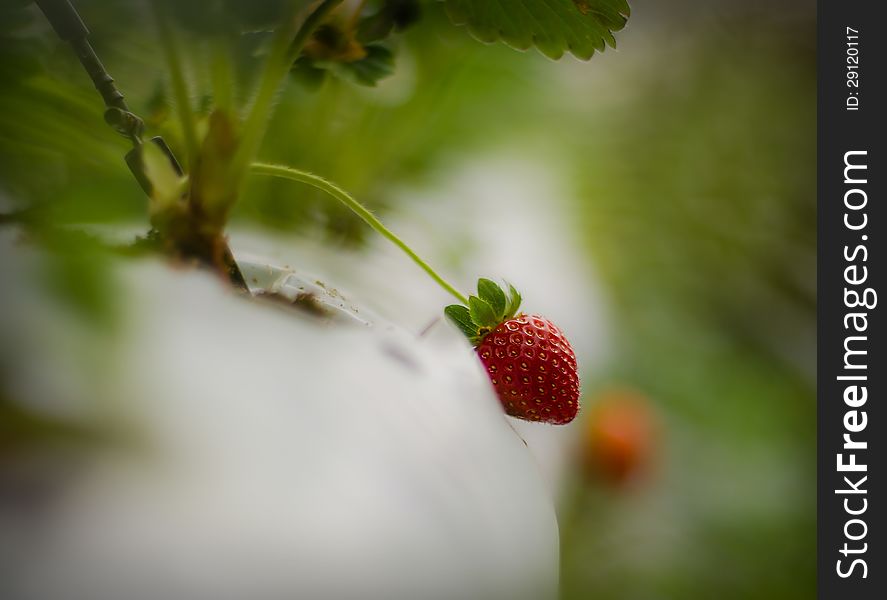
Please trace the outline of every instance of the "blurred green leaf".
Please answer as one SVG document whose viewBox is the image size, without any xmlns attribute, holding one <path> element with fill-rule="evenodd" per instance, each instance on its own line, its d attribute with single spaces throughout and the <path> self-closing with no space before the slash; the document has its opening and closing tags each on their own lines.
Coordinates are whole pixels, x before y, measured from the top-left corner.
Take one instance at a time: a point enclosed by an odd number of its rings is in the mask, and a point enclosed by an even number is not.
<svg viewBox="0 0 887 600">
<path fill-rule="evenodd" d="M 394 55 L 388 48 L 378 45 L 370 45 L 365 48 L 367 54 L 363 59 L 352 62 L 342 63 L 339 68 L 340 72 L 353 81 L 362 85 L 375 86 L 378 81 L 392 74 L 394 70 Z"/>
<path fill-rule="evenodd" d="M 316 66 L 310 58 L 302 56 L 294 63 L 290 72 L 294 80 L 307 89 L 312 90 L 316 90 L 323 84 L 326 79 L 327 73 L 326 69 Z"/>
<path fill-rule="evenodd" d="M 387 38 L 393 30 L 401 31 L 418 21 L 421 17 L 422 12 L 420 3 L 416 0 L 385 0 L 381 8 L 376 12 L 361 19 L 357 28 L 357 37 L 363 44 Z"/>
<path fill-rule="evenodd" d="M 476 38 L 484 42 L 494 42 L 500 40 L 517 49 L 524 50 L 534 46 L 549 58 L 558 59 L 567 51 L 580 59 L 587 60 L 597 51 L 604 51 L 606 44 L 615 47 L 613 32 L 622 30 L 631 11 L 626 0 L 445 0 L 447 12 L 456 25 L 466 25 Z"/>
<path fill-rule="evenodd" d="M 40 273 L 44 284 L 51 295 L 73 314 L 81 318 L 98 331 L 108 330 L 119 322 L 119 293 L 110 260 L 111 255 L 105 246 L 90 236 L 77 231 L 64 228 L 55 228 L 45 223 L 31 223 L 31 239 L 38 242 L 46 252 L 45 261 L 41 266 Z"/>
<path fill-rule="evenodd" d="M 277 26 L 287 10 L 293 4 L 293 0 L 212 0 L 197 2 L 174 0 L 151 0 L 161 1 L 168 5 L 169 12 L 182 27 L 193 33 L 204 35 L 215 35 L 222 32 L 236 33 L 273 30 Z M 307 7 L 313 0 L 296 0 L 301 7 Z"/>
<path fill-rule="evenodd" d="M 40 451 L 52 446 L 61 446 L 69 450 L 76 448 L 87 448 L 103 441 L 105 434 L 92 424 L 86 424 L 43 413 L 21 406 L 5 396 L 0 389 L 0 455 L 7 459 L 11 456 L 25 455 L 30 451 Z"/>
</svg>

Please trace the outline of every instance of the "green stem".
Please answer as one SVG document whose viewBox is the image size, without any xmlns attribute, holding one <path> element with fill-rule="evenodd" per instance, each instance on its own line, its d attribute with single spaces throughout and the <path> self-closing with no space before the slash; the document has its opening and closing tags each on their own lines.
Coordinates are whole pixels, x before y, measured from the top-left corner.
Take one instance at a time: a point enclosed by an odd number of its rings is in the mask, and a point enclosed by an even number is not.
<svg viewBox="0 0 887 600">
<path fill-rule="evenodd" d="M 229 53 L 228 38 L 218 34 L 210 42 L 211 46 L 212 60 L 211 76 L 214 100 L 216 107 L 231 116 L 233 105 L 233 76 L 231 62 L 231 57 Z"/>
<path fill-rule="evenodd" d="M 176 99 L 189 164 L 193 165 L 198 153 L 198 141 L 195 118 L 192 109 L 183 70 L 178 42 L 164 8 L 159 0 L 154 0 L 152 3 L 160 37 L 166 60 L 170 73 L 173 92 Z"/>
<path fill-rule="evenodd" d="M 358 4 L 348 21 L 348 26 L 349 30 L 354 31 L 356 28 L 361 15 L 366 5 L 367 0 L 359 0 Z"/>
<path fill-rule="evenodd" d="M 296 14 L 290 14 L 276 30 L 248 114 L 245 119 L 239 144 L 230 172 L 232 186 L 238 186 L 247 164 L 253 160 L 265 130 L 273 102 L 287 67 L 285 60 L 286 50 L 290 39 L 295 33 Z"/>
<path fill-rule="evenodd" d="M 316 10 L 311 13 L 306 19 L 300 28 L 288 49 L 287 56 L 287 70 L 289 70 L 290 66 L 299 56 L 304 46 L 310 37 L 322 22 L 343 0 L 323 0 Z"/>
<path fill-rule="evenodd" d="M 371 212 L 348 193 L 333 183 L 317 175 L 285 166 L 260 163 L 252 163 L 252 169 L 253 173 L 297 181 L 310 185 L 334 197 L 345 205 L 362 219 L 377 232 L 397 246 L 445 290 L 465 305 L 469 304 L 467 298 L 437 273 L 404 242 L 385 226 Z"/>
<path fill-rule="evenodd" d="M 301 52 L 305 44 L 323 20 L 342 0 L 323 0 L 317 8 L 307 16 L 298 29 L 296 29 L 297 18 L 295 12 L 290 15 L 276 31 L 255 96 L 253 103 L 245 122 L 239 146 L 231 165 L 231 185 L 239 187 L 249 165 L 254 159 L 266 130 L 272 110 L 272 106 L 284 79 Z M 294 10 L 300 5 L 294 2 Z"/>
</svg>

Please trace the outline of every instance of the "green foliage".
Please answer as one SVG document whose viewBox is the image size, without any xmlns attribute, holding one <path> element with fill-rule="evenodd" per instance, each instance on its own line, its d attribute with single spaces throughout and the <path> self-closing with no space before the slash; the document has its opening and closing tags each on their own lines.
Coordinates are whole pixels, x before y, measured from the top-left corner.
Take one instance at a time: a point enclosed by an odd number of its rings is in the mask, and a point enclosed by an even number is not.
<svg viewBox="0 0 887 600">
<path fill-rule="evenodd" d="M 357 38 L 363 42 L 371 42 L 380 40 L 389 36 L 392 31 L 401 31 L 418 21 L 422 14 L 421 6 L 418 0 L 383 0 L 382 5 L 378 11 L 372 13 L 360 20 L 357 29 Z"/>
<path fill-rule="evenodd" d="M 577 165 L 575 173 L 582 197 L 594 200 L 582 204 L 586 239 L 621 313 L 633 318 L 627 325 L 639 336 L 648 337 L 654 330 L 673 332 L 667 321 L 652 316 L 666 309 L 688 313 L 727 338 L 740 340 L 807 378 L 812 376 L 813 325 L 816 305 L 815 272 L 816 236 L 815 144 L 814 63 L 797 58 L 805 42 L 796 31 L 770 28 L 740 41 L 718 37 L 699 45 L 698 58 L 675 51 L 673 62 L 683 66 L 678 71 L 650 68 L 635 85 L 637 93 L 603 112 L 585 119 L 589 126 L 572 128 L 580 153 L 594 168 Z M 761 64 L 766 56 L 781 54 L 791 67 L 775 63 Z M 604 134 L 610 143 L 597 142 Z"/>
<path fill-rule="evenodd" d="M 331 74 L 337 76 L 342 79 L 362 86 L 375 87 L 379 81 L 393 74 L 395 66 L 394 53 L 386 46 L 379 44 L 372 44 L 358 48 L 360 58 L 352 60 L 345 60 L 334 58 L 330 58 L 322 60 L 313 59 L 309 56 L 303 56 L 294 63 L 291 73 L 297 81 L 309 90 L 316 90 L 327 80 L 327 76 Z"/>
<path fill-rule="evenodd" d="M 614 32 L 623 29 L 631 11 L 626 0 L 445 0 L 448 14 L 456 25 L 466 25 L 474 36 L 483 42 L 494 42 L 500 40 L 517 49 L 526 50 L 533 46 L 550 58 L 559 59 L 566 51 L 583 60 L 591 58 L 595 51 L 602 52 L 607 45 L 615 47 Z"/>
<path fill-rule="evenodd" d="M 331 19 L 318 29 L 306 46 L 305 54 L 294 63 L 292 71 L 295 78 L 310 89 L 317 89 L 330 74 L 359 85 L 373 87 L 382 79 L 394 73 L 395 58 L 390 46 L 381 44 L 393 35 L 416 23 L 422 14 L 417 0 L 382 0 L 382 2 L 359 6 L 356 13 L 349 18 L 340 15 Z"/>
<path fill-rule="evenodd" d="M 474 346 L 490 331 L 503 322 L 513 317 L 519 308 L 521 300 L 520 294 L 509 284 L 509 294 L 505 293 L 500 286 L 491 280 L 481 277 L 478 281 L 478 294 L 469 296 L 468 301 L 468 307 L 457 305 L 447 306 L 444 311 L 446 316 L 462 331 Z"/>
<path fill-rule="evenodd" d="M 339 71 L 353 81 L 362 85 L 375 86 L 379 80 L 391 75 L 394 71 L 394 55 L 390 49 L 382 45 L 374 44 L 365 47 L 366 56 L 359 60 L 342 64 Z"/>
<path fill-rule="evenodd" d="M 501 287 L 494 282 L 488 279 L 482 278 L 478 280 L 478 294 L 481 299 L 490 305 L 496 318 L 504 317 L 506 305 L 506 297 Z"/>
<path fill-rule="evenodd" d="M 286 85 L 260 154 L 263 159 L 295 164 L 336 180 L 379 213 L 414 214 L 431 175 L 452 157 L 500 156 L 504 147 L 555 168 L 561 183 L 579 196 L 568 212 L 585 245 L 574 249 L 590 262 L 608 306 L 608 362 L 585 378 L 587 407 L 599 383 L 623 382 L 645 391 L 665 422 L 661 469 L 645 487 L 621 494 L 593 486 L 575 515 L 559 510 L 563 543 L 563 598 L 801 598 L 812 594 L 815 505 L 809 499 L 815 475 L 813 391 L 808 351 L 815 348 L 815 101 L 813 30 L 788 10 L 757 12 L 728 3 L 730 18 L 713 22 L 696 13 L 720 10 L 722 3 L 697 2 L 692 12 L 679 7 L 659 8 L 651 30 L 638 21 L 632 35 L 646 43 L 625 45 L 624 61 L 605 61 L 606 84 L 569 64 L 549 64 L 539 55 L 520 55 L 501 44 L 484 48 L 446 21 L 444 3 L 424 4 L 421 22 L 408 18 L 416 3 L 369 0 L 350 39 L 364 49 L 383 47 L 396 52 L 397 72 L 368 88 L 356 85 L 353 70 L 383 71 L 354 54 L 348 61 L 302 57 L 292 73 L 314 85 Z M 146 200 L 121 159 L 129 144 L 104 125 L 100 103 L 90 82 L 64 45 L 51 36 L 36 7 L 21 1 L 0 1 L 0 67 L 6 84 L 0 97 L 0 195 L 13 208 L 36 205 L 44 212 L 46 231 L 30 239 L 54 251 L 42 274 L 57 298 L 96 329 L 120 301 L 99 251 L 87 252 L 85 240 L 58 240 L 47 224 L 126 222 L 144 228 Z M 146 119 L 149 136 L 159 133 L 183 156 L 180 125 L 170 117 L 178 102 L 168 96 L 154 27 L 128 27 L 134 20 L 118 18 L 131 2 L 76 2 L 93 33 L 95 45 L 135 111 Z M 185 66 L 201 138 L 210 128 L 208 52 L 218 33 L 233 62 L 236 108 L 248 106 L 269 34 L 241 32 L 262 26 L 262 18 L 238 18 L 238 26 L 217 30 L 205 8 L 228 3 L 176 2 Z M 254 177 L 236 209 L 238 218 L 281 229 L 314 228 L 327 236 L 326 243 L 357 243 L 370 228 L 319 191 Z M 452 253 L 441 261 L 453 272 L 478 243 L 467 228 L 447 233 Z M 472 342 L 482 333 L 467 306 L 451 305 L 444 312 Z M 497 294 L 480 283 L 475 299 L 497 313 Z M 518 312 L 521 295 L 505 285 L 506 314 Z M 672 44 L 675 30 L 687 36 Z M 179 11 L 194 11 L 188 22 Z"/>
<path fill-rule="evenodd" d="M 508 302 L 505 310 L 505 314 L 511 316 L 516 314 L 521 304 L 522 300 L 521 295 L 513 285 L 509 283 L 508 286 L 509 287 Z"/>
<path fill-rule="evenodd" d="M 174 0 L 151 0 L 162 2 L 181 27 L 194 34 L 206 36 L 213 36 L 223 34 L 273 30 L 290 7 L 294 4 L 294 0 L 208 0 L 197 2 Z M 298 8 L 307 8 L 313 0 L 295 0 Z"/>
<path fill-rule="evenodd" d="M 5 83 L 39 72 L 40 68 L 40 62 L 36 55 L 40 49 L 40 45 L 38 41 L 24 37 L 18 33 L 33 26 L 33 15 L 24 10 L 27 2 L 23 0 L 0 0 L 0 55 L 3 59 L 0 63 L 0 76 Z"/>
<path fill-rule="evenodd" d="M 448 305 L 444 311 L 446 316 L 471 340 L 477 333 L 477 328 L 471 317 L 467 307 L 460 305 Z"/>
<path fill-rule="evenodd" d="M 497 323 L 497 316 L 493 309 L 489 303 L 475 296 L 469 296 L 469 312 L 472 319 L 480 328 L 493 328 Z"/>
<path fill-rule="evenodd" d="M 45 454 L 47 448 L 63 449 L 67 452 L 88 448 L 105 441 L 108 436 L 97 428 L 77 423 L 18 404 L 5 395 L 3 388 L 4 381 L 0 378 L 0 451 L 6 460 L 28 456 L 29 451 L 35 454 Z"/>
<path fill-rule="evenodd" d="M 573 516 L 561 510 L 561 530 L 570 532 L 562 553 L 562 589 L 565 599 L 668 598 L 797 599 L 815 596 L 815 237 L 816 233 L 815 20 L 795 13 L 791 19 L 735 6 L 729 18 L 697 17 L 686 45 L 669 45 L 651 34 L 649 44 L 668 46 L 616 75 L 619 93 L 571 112 L 554 108 L 565 136 L 557 139 L 577 157 L 571 170 L 578 200 L 571 207 L 611 310 L 612 356 L 607 369 L 585 382 L 586 406 L 594 406 L 596 386 L 629 385 L 644 392 L 662 416 L 664 432 L 655 473 L 636 489 L 612 491 L 592 481 Z M 657 23 L 666 33 L 687 25 L 685 13 Z"/>
<path fill-rule="evenodd" d="M 314 61 L 308 57 L 304 56 L 296 60 L 293 64 L 291 71 L 294 80 L 304 88 L 311 91 L 315 91 L 319 89 L 327 79 L 327 70 L 321 66 L 316 65 Z"/>
</svg>

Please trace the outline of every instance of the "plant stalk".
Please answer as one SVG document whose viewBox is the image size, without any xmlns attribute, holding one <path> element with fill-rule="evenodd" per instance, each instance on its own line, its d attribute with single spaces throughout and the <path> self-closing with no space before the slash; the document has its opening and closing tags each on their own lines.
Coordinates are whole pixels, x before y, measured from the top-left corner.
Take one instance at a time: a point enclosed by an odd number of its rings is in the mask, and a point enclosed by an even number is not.
<svg viewBox="0 0 887 600">
<path fill-rule="evenodd" d="M 197 157 L 199 147 L 195 117 L 193 112 L 182 65 L 180 47 L 165 9 L 158 0 L 153 0 L 152 5 L 165 57 L 170 74 L 173 93 L 175 97 L 182 129 L 188 162 L 192 167 Z"/>
<path fill-rule="evenodd" d="M 333 183 L 317 175 L 286 166 L 261 163 L 252 163 L 252 173 L 286 179 L 307 184 L 328 194 L 340 201 L 357 215 L 376 231 L 399 248 L 432 278 L 440 286 L 463 304 L 468 305 L 468 299 L 453 286 L 443 278 L 429 265 L 414 252 L 410 247 L 391 231 L 369 210 L 344 190 Z"/>
<path fill-rule="evenodd" d="M 212 58 L 211 77 L 215 107 L 231 116 L 234 103 L 233 94 L 234 78 L 232 70 L 231 59 L 227 43 L 228 38 L 217 34 L 210 42 L 210 47 Z"/>
<path fill-rule="evenodd" d="M 252 106 L 245 121 L 242 134 L 237 151 L 232 162 L 230 173 L 232 179 L 229 183 L 233 186 L 239 187 L 250 164 L 255 158 L 269 122 L 273 103 L 287 74 L 312 34 L 333 9 L 344 0 L 323 0 L 302 22 L 296 30 L 297 16 L 294 11 L 277 30 L 258 86 Z"/>
</svg>

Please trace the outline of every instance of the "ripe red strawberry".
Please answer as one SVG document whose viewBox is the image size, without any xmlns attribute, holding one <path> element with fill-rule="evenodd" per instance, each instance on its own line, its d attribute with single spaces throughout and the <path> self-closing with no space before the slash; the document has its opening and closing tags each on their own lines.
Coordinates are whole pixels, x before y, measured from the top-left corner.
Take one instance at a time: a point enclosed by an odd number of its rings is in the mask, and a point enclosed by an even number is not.
<svg viewBox="0 0 887 600">
<path fill-rule="evenodd" d="M 520 295 L 511 285 L 509 297 L 494 282 L 481 278 L 478 283 L 478 296 L 469 296 L 469 307 L 457 305 L 448 306 L 445 312 L 475 345 L 478 356 L 485 367 L 506 413 L 517 418 L 554 424 L 565 424 L 574 419 L 579 409 L 579 381 L 574 351 L 559 328 L 545 318 L 537 315 L 515 314 L 520 304 Z"/>
</svg>

